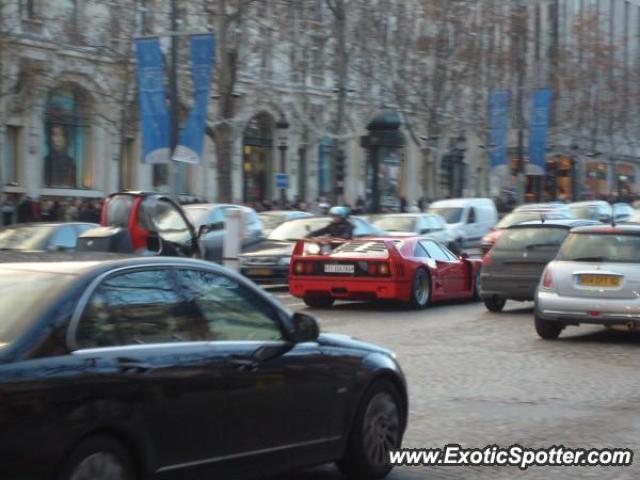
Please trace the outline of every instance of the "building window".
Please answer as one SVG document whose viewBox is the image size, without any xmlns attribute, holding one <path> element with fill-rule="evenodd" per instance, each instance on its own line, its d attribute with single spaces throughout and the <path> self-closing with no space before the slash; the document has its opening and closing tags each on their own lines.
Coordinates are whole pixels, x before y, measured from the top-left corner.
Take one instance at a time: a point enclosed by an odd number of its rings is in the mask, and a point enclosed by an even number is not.
<svg viewBox="0 0 640 480">
<path fill-rule="evenodd" d="M 22 19 L 27 20 L 33 20 L 37 18 L 37 13 L 36 0 L 20 0 L 20 14 Z"/>
<path fill-rule="evenodd" d="M 78 41 L 80 32 L 80 11 L 78 3 L 78 0 L 62 0 L 62 7 L 64 11 L 64 17 L 66 21 L 66 32 L 69 37 L 69 39 Z"/>
<path fill-rule="evenodd" d="M 151 33 L 151 23 L 152 13 L 149 8 L 147 0 L 141 0 L 136 13 L 137 16 L 136 21 L 136 33 L 139 35 L 143 35 Z"/>
<path fill-rule="evenodd" d="M 19 184 L 19 166 L 22 162 L 23 158 L 22 139 L 22 127 L 14 126 L 7 126 L 4 147 L 3 163 L 0 167 L 0 185 L 15 185 Z"/>
<path fill-rule="evenodd" d="M 65 90 L 55 91 L 49 95 L 45 116 L 44 177 L 44 186 L 58 188 L 90 188 L 92 183 L 88 144 L 90 129 L 88 113 L 84 96 L 74 90 Z"/>
</svg>

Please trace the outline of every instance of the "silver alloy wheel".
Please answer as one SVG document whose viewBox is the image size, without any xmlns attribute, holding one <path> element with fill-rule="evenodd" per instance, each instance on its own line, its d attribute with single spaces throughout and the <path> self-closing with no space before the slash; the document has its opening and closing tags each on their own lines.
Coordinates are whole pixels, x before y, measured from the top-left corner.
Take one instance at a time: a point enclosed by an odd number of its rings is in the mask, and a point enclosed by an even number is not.
<svg viewBox="0 0 640 480">
<path fill-rule="evenodd" d="M 370 401 L 365 412 L 363 429 L 364 449 L 367 459 L 372 465 L 380 467 L 386 466 L 388 461 L 388 451 L 393 448 L 397 448 L 399 444 L 400 432 L 400 417 L 397 405 L 392 395 L 387 392 L 379 392 Z"/>
<path fill-rule="evenodd" d="M 416 301 L 418 305 L 423 306 L 428 303 L 430 291 L 428 274 L 427 276 L 423 271 L 417 275 L 416 280 L 414 287 L 414 293 Z"/>
<path fill-rule="evenodd" d="M 115 455 L 109 452 L 97 452 L 83 459 L 74 469 L 69 480 L 126 480 L 125 468 Z"/>
</svg>

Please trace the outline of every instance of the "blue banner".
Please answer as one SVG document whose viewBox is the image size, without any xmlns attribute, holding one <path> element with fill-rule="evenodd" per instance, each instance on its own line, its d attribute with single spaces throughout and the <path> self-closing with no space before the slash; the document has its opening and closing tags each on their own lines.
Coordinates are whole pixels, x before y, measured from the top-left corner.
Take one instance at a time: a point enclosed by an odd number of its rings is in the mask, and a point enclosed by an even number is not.
<svg viewBox="0 0 640 480">
<path fill-rule="evenodd" d="M 179 143 L 173 156 L 173 160 L 194 164 L 200 164 L 203 150 L 205 130 L 207 121 L 211 82 L 215 58 L 215 39 L 213 34 L 191 36 L 192 77 L 194 92 L 194 103 L 181 135 Z"/>
<path fill-rule="evenodd" d="M 530 168 L 527 174 L 538 175 L 544 175 L 546 167 L 548 126 L 552 97 L 552 90 L 547 88 L 539 90 L 535 93 L 532 101 L 531 110 L 529 140 L 529 160 Z"/>
<path fill-rule="evenodd" d="M 489 106 L 490 140 L 489 153 L 490 151 L 490 164 L 492 170 L 496 168 L 507 164 L 507 155 L 509 124 L 509 119 L 511 92 L 508 90 L 495 90 L 490 93 Z"/>
<path fill-rule="evenodd" d="M 143 162 L 150 164 L 168 163 L 170 155 L 170 124 L 165 92 L 165 72 L 162 54 L 158 38 L 136 40 L 137 71 L 139 91 L 143 155 Z"/>
</svg>

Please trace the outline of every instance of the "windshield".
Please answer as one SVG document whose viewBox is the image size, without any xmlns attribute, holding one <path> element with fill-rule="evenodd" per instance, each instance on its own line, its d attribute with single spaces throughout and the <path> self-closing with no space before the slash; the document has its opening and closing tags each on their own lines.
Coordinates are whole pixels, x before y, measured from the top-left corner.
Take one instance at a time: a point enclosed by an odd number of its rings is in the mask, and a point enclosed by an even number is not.
<svg viewBox="0 0 640 480">
<path fill-rule="evenodd" d="M 189 219 L 194 225 L 199 226 L 204 219 L 205 215 L 209 212 L 210 209 L 205 207 L 196 207 L 184 206 L 183 209 L 186 215 Z M 222 215 L 219 216 L 221 217 L 220 222 L 224 219 Z"/>
<path fill-rule="evenodd" d="M 58 274 L 34 272 L 25 272 L 17 270 L 9 270 L 1 269 L 0 274 L 0 313 L 0 349 L 15 340 L 29 325 L 28 318 L 34 307 L 34 303 L 45 297 L 59 294 L 66 284 L 61 278 L 66 276 Z"/>
<path fill-rule="evenodd" d="M 559 248 L 562 243 L 565 239 L 568 233 L 568 229 L 562 228 L 516 228 L 505 230 L 502 234 L 493 249 L 498 250 L 523 251 L 529 249 Z"/>
<path fill-rule="evenodd" d="M 600 262 L 640 263 L 640 235 L 624 234 L 590 233 L 572 233 L 567 238 L 559 252 L 558 259 L 569 261 Z"/>
<path fill-rule="evenodd" d="M 21 251 L 32 250 L 44 250 L 46 241 L 54 231 L 56 227 L 49 225 L 21 225 L 23 226 L 7 227 L 0 229 L 0 250 L 17 250 Z"/>
<path fill-rule="evenodd" d="M 287 220 L 286 214 L 260 214 L 259 217 L 262 222 L 264 230 L 272 230 Z"/>
<path fill-rule="evenodd" d="M 415 232 L 416 217 L 398 216 L 384 216 L 374 220 L 373 225 L 386 231 L 399 232 Z"/>
<path fill-rule="evenodd" d="M 269 240 L 284 241 L 294 241 L 305 238 L 310 232 L 320 229 L 326 226 L 331 222 L 331 218 L 325 217 L 320 217 L 318 218 L 298 219 L 285 222 L 272 231 L 267 237 Z"/>
<path fill-rule="evenodd" d="M 440 215 L 448 224 L 453 224 L 460 223 L 462 220 L 463 208 L 430 208 L 428 212 Z"/>
</svg>

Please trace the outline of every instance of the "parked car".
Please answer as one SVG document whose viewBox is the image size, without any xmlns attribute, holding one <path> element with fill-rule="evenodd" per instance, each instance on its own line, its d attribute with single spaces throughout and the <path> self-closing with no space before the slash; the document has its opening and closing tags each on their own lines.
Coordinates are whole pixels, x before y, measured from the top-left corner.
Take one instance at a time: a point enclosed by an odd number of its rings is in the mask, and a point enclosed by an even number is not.
<svg viewBox="0 0 640 480">
<path fill-rule="evenodd" d="M 108 480 L 135 480 L 165 478 L 252 478 L 317 464 L 337 462 L 342 470 L 357 478 L 383 478 L 391 469 L 387 462 L 387 450 L 400 447 L 408 416 L 406 381 L 391 351 L 341 335 L 320 334 L 317 322 L 307 314 L 290 312 L 249 281 L 212 263 L 197 260 L 135 257 L 118 261 L 24 263 L 0 265 L 0 430 L 0 461 L 5 479 Z"/>
<path fill-rule="evenodd" d="M 0 251 L 30 251 L 34 252 L 61 251 L 73 251 L 77 248 L 78 238 L 81 234 L 98 226 L 97 224 L 81 222 L 70 222 L 68 223 L 27 223 L 10 225 L 0 228 Z"/>
<path fill-rule="evenodd" d="M 225 212 L 232 208 L 240 209 L 243 213 L 245 221 L 245 236 L 242 240 L 242 250 L 260 241 L 263 235 L 263 223 L 255 211 L 251 208 L 239 205 L 227 204 L 191 204 L 183 206 L 184 211 L 197 230 L 202 226 L 209 226 L 210 231 L 200 237 L 201 247 L 203 251 L 205 259 L 220 263 L 223 258 L 223 248 L 225 232 Z"/>
<path fill-rule="evenodd" d="M 411 237 L 406 239 L 378 238 L 342 242 L 333 248 L 315 240 L 302 240 L 297 243 L 291 263 L 289 289 L 292 295 L 302 299 L 308 306 L 316 308 L 328 308 L 337 300 L 396 300 L 418 309 L 425 308 L 435 301 L 478 298 L 478 281 L 482 261 L 456 256 L 443 245 L 433 240 L 417 237 Z"/>
<path fill-rule="evenodd" d="M 556 339 L 565 327 L 570 325 L 595 324 L 610 326 L 622 325 L 632 330 L 640 329 L 640 300 L 638 293 L 640 286 L 640 226 L 633 225 L 593 226 L 574 229 L 564 241 L 556 259 L 547 266 L 537 289 L 535 301 L 535 328 L 539 336 L 545 339 Z"/>
<path fill-rule="evenodd" d="M 611 205 L 605 201 L 599 201 L 590 201 L 576 202 L 568 204 L 576 218 L 595 220 L 605 223 L 611 223 L 613 211 Z"/>
<path fill-rule="evenodd" d="M 287 283 L 291 258 L 296 242 L 304 238 L 311 232 L 324 227 L 333 219 L 329 216 L 313 216 L 288 221 L 273 230 L 267 238 L 247 249 L 240 257 L 241 273 L 259 283 L 270 283 L 283 284 Z M 351 216 L 350 220 L 354 223 L 354 237 L 360 238 L 387 235 L 385 232 L 357 216 Z"/>
<path fill-rule="evenodd" d="M 613 213 L 615 222 L 625 222 L 630 220 L 635 214 L 635 210 L 627 203 L 614 203 L 612 209 L 613 207 Z"/>
<path fill-rule="evenodd" d="M 262 234 L 266 237 L 276 228 L 283 223 L 290 220 L 312 216 L 310 213 L 301 211 L 291 210 L 288 211 L 282 210 L 276 211 L 268 211 L 260 212 L 258 216 L 262 223 Z"/>
<path fill-rule="evenodd" d="M 497 241 L 505 229 L 518 224 L 542 219 L 549 220 L 571 219 L 575 217 L 569 208 L 566 204 L 550 203 L 542 204 L 530 204 L 521 206 L 505 216 L 493 227 L 489 233 L 482 238 L 481 245 L 482 254 L 484 255 L 490 251 L 492 247 Z"/>
<path fill-rule="evenodd" d="M 533 221 L 514 225 L 502 230 L 502 234 L 497 242 L 483 260 L 480 294 L 488 310 L 497 312 L 503 309 L 507 300 L 530 301 L 534 299 L 537 286 L 547 263 L 554 259 L 562 243 L 573 227 L 599 224 L 595 221 L 574 219 L 570 220 Z"/>
<path fill-rule="evenodd" d="M 201 258 L 203 254 L 199 242 L 200 236 L 208 232 L 214 226 L 204 226 L 197 230 L 179 204 L 167 195 L 151 192 L 119 192 L 109 196 L 104 203 L 101 218 L 102 227 L 84 233 L 79 239 L 78 249 L 82 251 L 111 252 L 124 254 L 149 252 L 163 256 L 181 256 Z"/>
<path fill-rule="evenodd" d="M 443 218 L 437 214 L 425 213 L 403 213 L 401 214 L 386 214 L 374 216 L 371 221 L 373 225 L 393 235 L 400 233 L 423 236 L 433 239 L 443 244 L 453 252 L 459 254 L 460 248 L 453 234 L 447 229 L 447 225 Z"/>
<path fill-rule="evenodd" d="M 635 209 L 633 213 L 630 218 L 626 220 L 626 223 L 640 223 L 640 210 Z"/>
<path fill-rule="evenodd" d="M 465 248 L 479 246 L 482 239 L 498 221 L 498 213 L 495 204 L 492 199 L 484 198 L 463 198 L 461 199 L 453 199 L 438 201 L 431 204 L 428 211 L 432 213 L 440 215 L 447 222 L 448 228 L 455 237 L 458 244 Z"/>
</svg>

